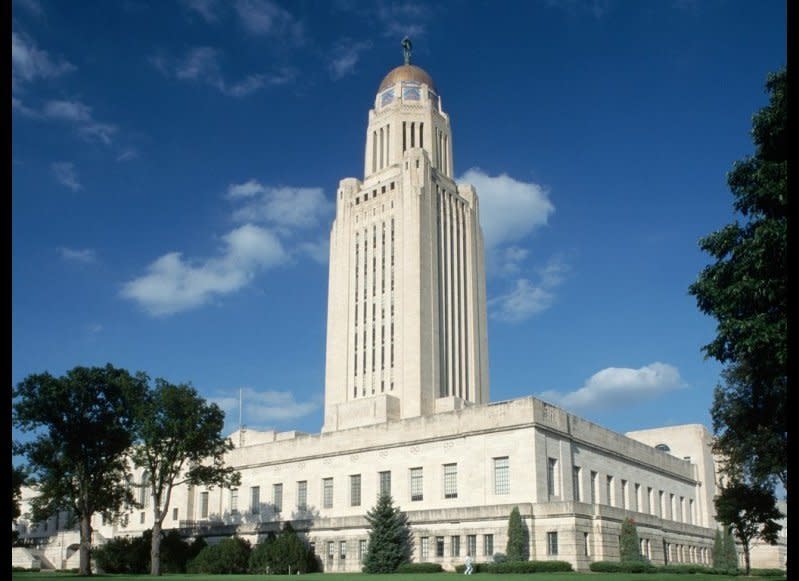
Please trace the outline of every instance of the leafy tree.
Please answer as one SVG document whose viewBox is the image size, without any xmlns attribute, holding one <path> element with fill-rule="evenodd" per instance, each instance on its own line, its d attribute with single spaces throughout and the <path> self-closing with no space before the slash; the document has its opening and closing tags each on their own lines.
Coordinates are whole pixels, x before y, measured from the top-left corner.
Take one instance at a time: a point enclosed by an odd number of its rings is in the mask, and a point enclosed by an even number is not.
<svg viewBox="0 0 799 581">
<path fill-rule="evenodd" d="M 508 527 L 506 553 L 506 560 L 510 562 L 517 561 L 526 561 L 528 558 L 529 541 L 528 531 L 521 518 L 519 509 L 516 505 L 510 513 Z"/>
<path fill-rule="evenodd" d="M 310 548 L 294 530 L 291 524 L 287 522 L 279 536 L 271 534 L 267 537 L 266 541 L 258 545 L 253 550 L 250 557 L 250 573 L 286 574 L 314 572 L 316 568 L 316 560 Z"/>
<path fill-rule="evenodd" d="M 12 522 L 17 520 L 21 513 L 20 507 L 21 497 L 21 489 L 27 482 L 27 472 L 22 466 L 14 466 L 12 460 L 11 486 L 12 502 L 12 510 L 11 512 Z"/>
<path fill-rule="evenodd" d="M 33 520 L 41 520 L 60 510 L 71 510 L 80 521 L 80 575 L 91 575 L 90 556 L 92 537 L 91 519 L 94 514 L 101 513 L 111 518 L 119 514 L 125 503 L 134 501 L 125 486 L 126 456 L 133 441 L 135 422 L 131 411 L 142 397 L 146 388 L 147 376 L 139 372 L 134 376 L 125 370 L 115 368 L 109 364 L 105 367 L 76 367 L 60 378 L 47 373 L 30 375 L 17 385 L 12 392 L 12 422 L 23 431 L 36 431 L 35 440 L 19 446 L 26 457 L 39 494 L 32 502 Z"/>
<path fill-rule="evenodd" d="M 726 466 L 754 482 L 779 480 L 787 490 L 787 220 L 788 197 L 787 176 L 788 143 L 787 102 L 787 71 L 783 69 L 768 76 L 766 85 L 771 101 L 754 116 L 752 134 L 755 147 L 755 154 L 734 164 L 727 181 L 735 199 L 734 207 L 742 218 L 703 238 L 699 246 L 716 260 L 705 268 L 689 289 L 701 311 L 717 319 L 717 336 L 702 351 L 725 365 L 724 384 L 716 388 L 711 411 L 715 436 L 715 450 L 726 459 Z"/>
<path fill-rule="evenodd" d="M 750 575 L 750 545 L 752 540 L 760 539 L 770 544 L 776 544 L 778 533 L 783 527 L 775 521 L 783 516 L 776 506 L 776 500 L 772 491 L 768 487 L 758 484 L 748 484 L 738 481 L 733 481 L 721 487 L 721 493 L 715 498 L 715 505 L 718 521 L 729 527 L 743 547 L 745 570 L 746 575 Z"/>
<path fill-rule="evenodd" d="M 182 484 L 213 486 L 237 486 L 240 482 L 240 474 L 232 468 L 224 465 L 224 454 L 233 448 L 232 442 L 221 435 L 224 424 L 224 412 L 215 404 L 206 402 L 192 386 L 186 384 L 174 385 L 162 379 L 157 379 L 154 388 L 148 391 L 137 410 L 138 428 L 138 441 L 132 453 L 134 463 L 148 472 L 152 499 L 152 511 L 154 517 L 150 574 L 161 575 L 160 546 L 162 523 L 168 512 L 173 488 Z"/>
<path fill-rule="evenodd" d="M 620 562 L 639 562 L 645 560 L 640 552 L 640 545 L 635 522 L 631 517 L 626 517 L 622 523 L 620 539 Z"/>
<path fill-rule="evenodd" d="M 407 515 L 394 505 L 392 497 L 388 494 L 381 494 L 375 506 L 367 512 L 366 518 L 369 524 L 369 535 L 366 555 L 364 559 L 363 573 L 394 573 L 401 564 L 410 562 L 412 547 L 412 540 Z"/>
</svg>

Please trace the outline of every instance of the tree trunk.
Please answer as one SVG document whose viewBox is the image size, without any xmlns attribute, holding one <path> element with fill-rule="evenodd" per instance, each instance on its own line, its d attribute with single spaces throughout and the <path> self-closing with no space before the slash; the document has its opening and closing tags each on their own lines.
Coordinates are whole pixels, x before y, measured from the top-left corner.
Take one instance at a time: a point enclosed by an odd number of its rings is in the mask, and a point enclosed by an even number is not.
<svg viewBox="0 0 799 581">
<path fill-rule="evenodd" d="M 751 567 L 750 566 L 750 552 L 749 543 L 748 542 L 744 543 L 743 542 L 744 559 L 745 571 L 745 575 L 748 577 L 750 574 Z"/>
<path fill-rule="evenodd" d="M 91 515 L 86 514 L 82 514 L 80 520 L 80 536 L 79 575 L 84 576 L 88 576 L 92 575 L 91 566 L 91 538 L 92 534 L 91 521 Z"/>
<path fill-rule="evenodd" d="M 158 508 L 154 508 L 155 517 L 152 530 L 151 553 L 151 576 L 161 576 L 160 547 L 162 524 Z"/>
</svg>

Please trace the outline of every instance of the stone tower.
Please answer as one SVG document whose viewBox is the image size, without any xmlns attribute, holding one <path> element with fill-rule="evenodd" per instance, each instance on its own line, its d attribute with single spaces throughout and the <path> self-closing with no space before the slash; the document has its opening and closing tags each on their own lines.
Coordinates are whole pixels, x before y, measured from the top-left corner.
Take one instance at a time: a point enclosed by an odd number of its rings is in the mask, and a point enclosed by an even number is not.
<svg viewBox="0 0 799 581">
<path fill-rule="evenodd" d="M 453 181 L 451 126 L 431 76 L 410 62 L 407 48 L 405 64 L 390 71 L 379 86 L 367 128 L 363 180 L 343 178 L 336 192 L 336 216 L 331 228 L 326 363 L 324 432 L 458 409 L 469 403 L 486 403 L 489 399 L 484 253 L 477 195 L 473 186 Z"/>
</svg>

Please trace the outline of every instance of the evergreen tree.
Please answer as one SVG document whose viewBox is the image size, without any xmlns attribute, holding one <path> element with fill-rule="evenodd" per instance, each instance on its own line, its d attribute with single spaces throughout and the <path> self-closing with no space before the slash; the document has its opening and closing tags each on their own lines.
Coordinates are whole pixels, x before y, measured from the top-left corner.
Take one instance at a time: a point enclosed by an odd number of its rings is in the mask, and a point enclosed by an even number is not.
<svg viewBox="0 0 799 581">
<path fill-rule="evenodd" d="M 363 573 L 394 573 L 401 564 L 411 561 L 412 541 L 407 515 L 400 511 L 399 507 L 394 507 L 391 495 L 381 493 L 375 506 L 367 512 L 366 518 L 370 526 L 367 553 L 364 560 Z"/>
<path fill-rule="evenodd" d="M 511 562 L 516 561 L 526 561 L 528 558 L 528 532 L 521 518 L 517 505 L 510 513 L 508 527 L 506 553 L 507 561 Z"/>
<path fill-rule="evenodd" d="M 642 561 L 643 557 L 640 552 L 640 548 L 639 539 L 635 522 L 631 517 L 626 517 L 622 524 L 620 539 L 620 562 L 631 562 Z"/>
<path fill-rule="evenodd" d="M 714 543 L 712 551 L 712 557 L 713 567 L 716 568 L 722 569 L 726 568 L 726 558 L 724 550 L 722 531 L 718 529 L 716 529 L 714 537 Z"/>
<path fill-rule="evenodd" d="M 735 539 L 734 536 L 728 527 L 724 527 L 723 531 L 722 554 L 722 567 L 729 570 L 738 568 L 738 558 Z"/>
</svg>

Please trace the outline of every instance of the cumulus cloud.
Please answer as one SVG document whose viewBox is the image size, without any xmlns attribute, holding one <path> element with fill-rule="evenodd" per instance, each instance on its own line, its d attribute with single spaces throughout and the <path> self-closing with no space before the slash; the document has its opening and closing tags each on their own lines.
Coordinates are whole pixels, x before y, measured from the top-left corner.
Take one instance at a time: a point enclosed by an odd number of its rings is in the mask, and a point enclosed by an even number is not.
<svg viewBox="0 0 799 581">
<path fill-rule="evenodd" d="M 547 224 L 548 219 L 555 209 L 545 189 L 536 183 L 519 181 L 503 173 L 492 177 L 478 168 L 472 168 L 463 174 L 458 180 L 475 186 L 480 202 L 480 217 L 487 249 L 493 249 L 503 244 L 516 242 L 538 228 Z"/>
<path fill-rule="evenodd" d="M 21 33 L 12 31 L 12 87 L 19 89 L 22 82 L 28 82 L 38 79 L 47 79 L 57 77 L 75 70 L 75 66 L 64 60 L 52 58 L 46 51 L 38 49 L 33 41 Z"/>
<path fill-rule="evenodd" d="M 348 75 L 353 73 L 363 51 L 368 50 L 372 45 L 371 41 L 354 42 L 350 39 L 345 39 L 336 44 L 333 51 L 333 56 L 329 64 L 330 73 L 334 80 L 338 80 Z"/>
<path fill-rule="evenodd" d="M 96 252 L 92 249 L 73 249 L 66 247 L 59 247 L 58 251 L 62 258 L 67 261 L 87 264 L 96 262 Z"/>
<path fill-rule="evenodd" d="M 57 181 L 61 184 L 73 191 L 77 191 L 82 189 L 82 184 L 79 182 L 74 164 L 70 162 L 55 162 L 51 164 L 51 169 Z"/>
<path fill-rule="evenodd" d="M 545 267 L 537 271 L 538 276 L 536 282 L 523 278 L 518 279 L 510 291 L 499 296 L 489 299 L 487 305 L 490 315 L 495 319 L 508 322 L 518 322 L 523 321 L 549 308 L 553 303 L 555 299 L 554 291 L 563 281 L 569 270 L 568 266 L 559 255 L 549 260 Z"/>
<path fill-rule="evenodd" d="M 91 120 L 91 109 L 83 103 L 75 101 L 69 101 L 57 100 L 48 102 L 44 105 L 43 112 L 44 116 L 52 119 L 78 122 Z"/>
<path fill-rule="evenodd" d="M 268 390 L 260 391 L 247 387 L 241 389 L 241 397 L 243 413 L 242 418 L 244 424 L 255 429 L 265 429 L 277 423 L 292 421 L 308 415 L 318 410 L 321 403 L 317 400 L 301 402 L 296 401 L 294 392 L 288 391 Z M 235 396 L 222 395 L 212 396 L 209 400 L 216 404 L 225 412 L 227 425 L 231 431 L 237 428 L 239 413 L 239 390 L 235 390 Z"/>
<path fill-rule="evenodd" d="M 221 53 L 213 47 L 204 46 L 191 48 L 181 59 L 171 59 L 162 55 L 151 57 L 150 62 L 164 75 L 178 80 L 202 83 L 211 86 L 227 96 L 236 97 L 244 97 L 266 87 L 283 85 L 292 81 L 297 73 L 291 69 L 284 68 L 270 74 L 260 73 L 249 74 L 239 80 L 233 81 L 225 79 L 222 73 L 220 63 Z"/>
<path fill-rule="evenodd" d="M 333 204 L 326 199 L 321 188 L 284 187 L 266 187 L 256 180 L 252 179 L 240 184 L 231 184 L 227 191 L 227 197 L 233 201 L 243 204 L 232 213 L 234 220 L 242 222 L 266 222 L 284 229 L 308 228 L 317 225 L 333 211 Z"/>
<path fill-rule="evenodd" d="M 575 412 L 596 411 L 622 406 L 626 407 L 652 399 L 665 393 L 686 387 L 677 368 L 671 365 L 655 362 L 637 369 L 610 367 L 597 372 L 589 378 L 581 388 L 567 393 L 548 391 L 541 393 L 539 397 Z"/>
<path fill-rule="evenodd" d="M 287 254 L 280 240 L 271 230 L 250 224 L 245 224 L 228 233 L 223 238 L 225 244 L 219 256 L 192 262 L 184 260 L 180 252 L 166 253 L 148 266 L 147 273 L 124 284 L 120 296 L 134 301 L 149 314 L 155 316 L 169 315 L 201 306 L 218 296 L 223 296 L 237 291 L 246 285 L 257 274 L 286 262 Z"/>
</svg>

